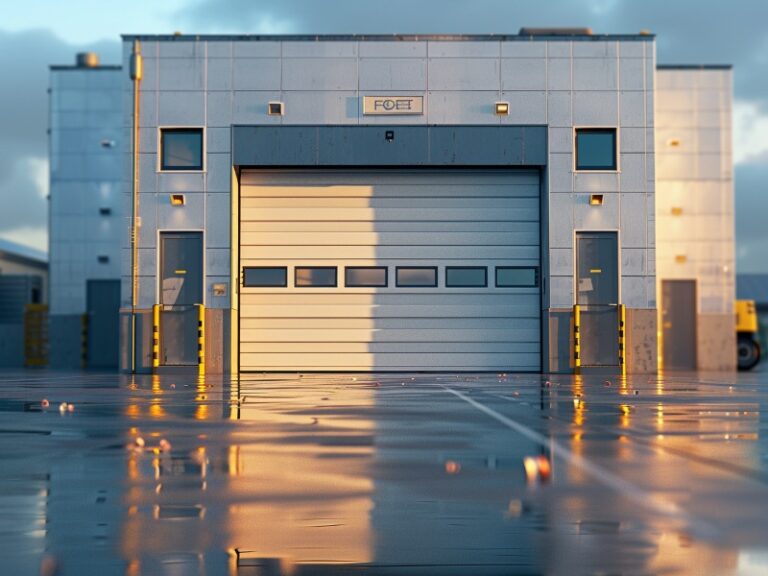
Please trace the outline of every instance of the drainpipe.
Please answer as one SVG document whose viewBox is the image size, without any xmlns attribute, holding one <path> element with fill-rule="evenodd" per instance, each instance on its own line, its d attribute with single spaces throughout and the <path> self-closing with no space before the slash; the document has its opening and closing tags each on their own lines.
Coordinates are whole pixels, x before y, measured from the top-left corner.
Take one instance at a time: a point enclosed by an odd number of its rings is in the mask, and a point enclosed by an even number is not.
<svg viewBox="0 0 768 576">
<path fill-rule="evenodd" d="M 140 223 L 139 214 L 139 140 L 140 88 L 143 72 L 143 63 L 141 53 L 140 40 L 134 40 L 130 63 L 130 77 L 133 82 L 133 114 L 132 137 L 132 210 L 130 239 L 131 243 L 131 372 L 135 374 L 137 365 L 137 321 L 136 310 L 138 303 L 138 244 Z"/>
</svg>

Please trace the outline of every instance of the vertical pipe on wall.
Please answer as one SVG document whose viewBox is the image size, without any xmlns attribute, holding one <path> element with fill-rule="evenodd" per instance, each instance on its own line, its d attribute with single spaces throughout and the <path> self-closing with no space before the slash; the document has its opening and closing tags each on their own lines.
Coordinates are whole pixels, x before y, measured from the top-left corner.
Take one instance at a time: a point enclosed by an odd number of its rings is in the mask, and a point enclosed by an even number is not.
<svg viewBox="0 0 768 576">
<path fill-rule="evenodd" d="M 581 372 L 580 338 L 580 307 L 577 303 L 573 308 L 573 348 L 574 374 L 579 375 Z"/>
<path fill-rule="evenodd" d="M 131 372 L 136 374 L 137 354 L 137 333 L 136 310 L 138 302 L 138 248 L 139 226 L 139 125 L 140 101 L 140 88 L 143 72 L 140 40 L 134 40 L 130 63 L 130 76 L 133 83 L 133 114 L 132 137 L 132 210 L 130 239 L 131 243 Z"/>
</svg>

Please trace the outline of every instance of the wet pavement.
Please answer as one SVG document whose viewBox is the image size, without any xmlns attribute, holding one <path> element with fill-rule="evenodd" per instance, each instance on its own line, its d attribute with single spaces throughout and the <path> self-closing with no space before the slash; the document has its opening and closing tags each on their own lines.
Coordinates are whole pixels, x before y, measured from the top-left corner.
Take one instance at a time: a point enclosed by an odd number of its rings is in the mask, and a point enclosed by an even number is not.
<svg viewBox="0 0 768 576">
<path fill-rule="evenodd" d="M 745 374 L 615 378 L 524 375 L 247 375 L 238 380 L 173 375 L 128 377 L 104 373 L 0 372 L 0 573 L 11 575 L 151 575 L 462 574 L 767 574 L 768 566 L 768 371 Z"/>
</svg>

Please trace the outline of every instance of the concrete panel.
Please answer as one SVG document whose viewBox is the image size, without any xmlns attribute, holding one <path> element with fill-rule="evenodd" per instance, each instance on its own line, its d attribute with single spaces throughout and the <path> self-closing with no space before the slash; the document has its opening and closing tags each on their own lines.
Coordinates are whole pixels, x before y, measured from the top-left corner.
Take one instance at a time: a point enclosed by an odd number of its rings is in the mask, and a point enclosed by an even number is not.
<svg viewBox="0 0 768 576">
<path fill-rule="evenodd" d="M 360 58 L 425 58 L 427 55 L 427 42 L 412 42 L 408 41 L 400 42 L 374 41 L 359 42 L 358 49 Z"/>
<path fill-rule="evenodd" d="M 550 90 L 572 90 L 572 60 L 568 58 L 550 58 L 547 62 L 547 88 Z"/>
<path fill-rule="evenodd" d="M 572 103 L 572 92 L 548 92 L 547 96 L 548 102 L 548 122 L 550 127 L 565 127 L 572 128 L 573 124 Z"/>
<path fill-rule="evenodd" d="M 52 369 L 81 369 L 83 360 L 82 321 L 82 314 L 73 314 L 69 315 L 50 315 L 49 320 L 49 364 Z"/>
<path fill-rule="evenodd" d="M 658 371 L 657 320 L 657 309 L 646 309 L 626 308 L 626 333 L 625 347 L 627 374 L 653 374 Z"/>
<path fill-rule="evenodd" d="M 618 84 L 618 72 L 617 60 L 598 58 L 574 58 L 572 62 L 573 76 L 573 90 L 597 91 L 601 90 L 610 91 L 616 91 Z"/>
<path fill-rule="evenodd" d="M 136 323 L 136 369 L 137 373 L 151 373 L 152 367 L 152 310 L 137 310 Z M 120 312 L 120 371 L 130 373 L 132 365 L 131 352 L 132 317 L 130 309 L 122 308 Z"/>
<path fill-rule="evenodd" d="M 547 124 L 547 104 L 546 93 L 543 91 L 516 91 L 514 92 L 503 92 L 500 100 L 509 102 L 510 106 L 509 116 L 501 116 L 501 124 Z"/>
<path fill-rule="evenodd" d="M 281 86 L 282 72 L 281 61 L 277 59 L 269 59 L 265 58 L 257 59 L 246 59 L 238 58 L 233 61 L 232 76 L 235 90 L 280 90 Z M 217 85 L 209 82 L 208 89 L 220 89 Z"/>
<path fill-rule="evenodd" d="M 615 41 L 580 41 L 572 43 L 572 53 L 574 58 L 594 58 L 598 59 L 615 58 L 618 54 L 618 49 L 619 43 Z"/>
<path fill-rule="evenodd" d="M 643 308 L 647 306 L 646 285 L 646 278 L 642 276 L 630 276 L 622 275 L 621 280 L 621 303 L 633 308 Z"/>
<path fill-rule="evenodd" d="M 621 193 L 621 244 L 622 248 L 645 248 L 647 245 L 647 221 L 646 194 Z"/>
<path fill-rule="evenodd" d="M 226 310 L 207 308 L 205 312 L 205 368 L 206 374 L 220 374 L 224 372 L 225 344 L 228 344 L 228 339 L 223 338 L 225 334 L 224 325 L 229 317 Z"/>
<path fill-rule="evenodd" d="M 570 154 L 573 152 L 574 138 L 573 128 L 549 128 L 548 132 L 549 142 L 549 152 L 555 154 Z"/>
<path fill-rule="evenodd" d="M 645 171 L 645 154 L 634 154 L 622 153 L 620 156 L 620 170 L 621 168 L 620 180 L 621 192 L 646 192 L 647 177 Z"/>
<path fill-rule="evenodd" d="M 501 42 L 501 58 L 543 58 L 547 56 L 545 42 L 535 41 L 521 42 L 513 41 Z"/>
<path fill-rule="evenodd" d="M 357 60 L 353 59 L 330 58 L 324 59 L 308 58 L 282 59 L 282 89 L 287 90 L 301 90 L 305 91 L 316 90 L 330 91 L 341 90 L 357 90 Z M 314 121 L 318 121 L 323 117 L 316 117 Z"/>
<path fill-rule="evenodd" d="M 165 172 L 157 174 L 158 182 L 158 193 L 165 194 L 173 192 L 176 193 L 184 193 L 205 192 L 205 178 L 206 174 L 203 172 L 196 172 L 186 173 L 180 172 L 174 173 Z"/>
<path fill-rule="evenodd" d="M 231 144 L 231 130 L 229 127 L 213 128 L 209 127 L 206 131 L 207 139 L 206 146 L 206 150 L 209 154 L 214 153 L 229 153 Z"/>
<path fill-rule="evenodd" d="M 228 59 L 233 57 L 233 42 L 227 41 L 208 41 L 206 44 L 206 54 L 209 59 L 220 59 L 218 58 Z M 241 45 L 244 43 L 239 42 L 236 44 Z"/>
<path fill-rule="evenodd" d="M 501 61 L 502 89 L 510 91 L 519 90 L 545 90 L 547 87 L 547 60 L 543 58 L 517 58 L 513 59 L 504 59 Z"/>
<path fill-rule="evenodd" d="M 645 60 L 636 58 L 625 58 L 623 57 L 618 60 L 619 64 L 619 89 L 624 90 L 642 90 L 646 89 L 645 74 L 645 70 L 647 65 Z"/>
<path fill-rule="evenodd" d="M 205 223 L 204 212 L 205 194 L 201 193 L 188 193 L 184 195 L 186 202 L 184 206 L 172 206 L 168 197 L 160 196 L 157 209 L 158 215 L 158 228 L 161 230 L 167 229 L 176 230 L 192 230 L 203 229 Z"/>
<path fill-rule="evenodd" d="M 549 240 L 550 248 L 566 248 L 571 249 L 573 246 L 573 199 L 571 194 L 564 194 L 558 193 L 549 195 Z"/>
<path fill-rule="evenodd" d="M 233 76 L 233 62 L 231 58 L 209 58 L 207 61 L 206 88 L 209 90 L 232 90 L 234 85 Z"/>
<path fill-rule="evenodd" d="M 605 194 L 602 206 L 593 206 L 589 204 L 590 198 L 590 194 L 575 194 L 573 206 L 573 223 L 575 229 L 588 230 L 596 230 L 615 229 L 619 228 L 619 198 L 617 194 Z"/>
<path fill-rule="evenodd" d="M 409 59 L 405 58 L 395 59 L 375 58 L 377 59 L 360 59 L 359 64 L 359 90 L 409 90 L 422 91 L 427 89 L 427 69 L 425 60 Z"/>
<path fill-rule="evenodd" d="M 171 59 L 165 58 L 158 61 L 158 90 L 163 91 L 171 90 L 176 91 L 202 91 L 205 87 L 205 59 L 177 58 Z"/>
<path fill-rule="evenodd" d="M 644 58 L 644 46 L 647 42 L 637 41 L 621 41 L 618 45 L 619 56 L 622 58 Z"/>
<path fill-rule="evenodd" d="M 430 58 L 429 66 L 428 86 L 430 90 L 500 90 L 499 60 L 480 58 L 475 59 L 461 58 L 450 58 L 446 59 Z"/>
<path fill-rule="evenodd" d="M 428 124 L 462 124 L 466 125 L 481 124 L 499 124 L 499 117 L 495 115 L 495 102 L 499 100 L 498 92 L 490 91 L 433 91 L 427 95 Z"/>
<path fill-rule="evenodd" d="M 618 150 L 622 153 L 645 153 L 648 147 L 653 147 L 653 134 L 648 134 L 648 130 L 644 128 L 638 128 L 622 127 L 619 133 L 620 142 Z"/>
<path fill-rule="evenodd" d="M 567 192 L 569 193 L 573 191 L 573 159 L 571 154 L 555 154 L 553 153 L 549 155 L 549 190 L 554 193 Z"/>
<path fill-rule="evenodd" d="M 281 54 L 281 42 L 263 41 L 262 40 L 250 42 L 233 42 L 233 53 L 235 58 L 254 58 L 258 57 L 267 58 L 278 58 Z"/>
<path fill-rule="evenodd" d="M 734 327 L 734 314 L 698 314 L 697 319 L 697 352 L 698 370 L 705 371 L 732 372 L 736 370 L 737 362 L 736 333 Z"/>
<path fill-rule="evenodd" d="M 207 92 L 206 96 L 207 100 L 207 123 L 208 127 L 229 127 L 233 122 L 232 116 L 233 96 L 232 92 Z"/>
<path fill-rule="evenodd" d="M 573 42 L 564 39 L 562 40 L 547 41 L 547 54 L 549 58 L 570 58 L 572 55 L 572 46 Z"/>
<path fill-rule="evenodd" d="M 238 91 L 233 93 L 231 124 L 280 124 L 284 117 L 278 116 L 269 116 L 267 113 L 267 106 L 270 101 L 279 101 L 284 100 L 281 92 L 277 91 Z M 286 115 L 291 115 L 292 110 L 286 103 L 285 110 Z"/>
<path fill-rule="evenodd" d="M 647 250 L 643 249 L 627 248 L 621 250 L 621 272 L 623 275 L 634 276 L 642 276 L 646 274 L 646 260 Z"/>
<path fill-rule="evenodd" d="M 197 92 L 163 91 L 159 93 L 158 116 L 158 122 L 161 125 L 178 126 L 197 126 L 205 124 L 205 92 Z"/>
<path fill-rule="evenodd" d="M 206 277 L 210 276 L 229 277 L 230 275 L 231 256 L 229 248 L 208 248 L 205 253 Z"/>
<path fill-rule="evenodd" d="M 284 98 L 286 113 L 283 119 L 283 124 L 356 124 L 358 120 L 358 114 L 359 100 L 355 91 L 331 91 L 301 92 L 284 92 Z"/>
<path fill-rule="evenodd" d="M 573 93 L 573 121 L 574 125 L 591 126 L 617 126 L 619 121 L 618 112 L 618 99 L 615 92 L 611 91 L 577 91 Z"/>
<path fill-rule="evenodd" d="M 646 98 L 645 92 L 637 91 L 620 91 L 619 96 L 620 110 L 619 119 L 621 127 L 635 127 L 646 128 L 646 112 L 645 108 Z"/>
<path fill-rule="evenodd" d="M 565 309 L 550 309 L 545 312 L 545 319 L 548 325 L 547 355 L 545 359 L 544 370 L 550 373 L 573 373 L 573 319 L 572 308 Z"/>
<path fill-rule="evenodd" d="M 550 287 L 550 305 L 558 307 L 568 307 L 572 306 L 574 302 L 573 285 L 573 275 L 567 276 L 551 276 L 549 281 Z"/>
<path fill-rule="evenodd" d="M 559 276 L 571 276 L 574 272 L 573 250 L 569 248 L 553 248 L 549 250 L 549 274 Z"/>
<path fill-rule="evenodd" d="M 163 58 L 205 58 L 205 42 L 199 41 L 184 41 L 172 41 L 158 42 L 158 57 Z"/>
<path fill-rule="evenodd" d="M 282 58 L 355 58 L 358 54 L 358 42 L 354 41 L 320 41 L 316 42 L 298 41 L 294 42 L 290 41 L 282 42 Z"/>
<path fill-rule="evenodd" d="M 500 55 L 500 42 L 490 41 L 428 41 L 428 56 L 431 58 L 498 58 Z"/>
<path fill-rule="evenodd" d="M 231 157 L 229 153 L 223 154 L 209 154 L 207 159 L 206 192 L 228 193 L 232 190 L 230 182 L 231 174 Z"/>
<path fill-rule="evenodd" d="M 206 201 L 206 245 L 211 248 L 229 248 L 231 242 L 230 229 L 231 199 L 229 195 L 223 194 L 207 194 Z"/>
</svg>

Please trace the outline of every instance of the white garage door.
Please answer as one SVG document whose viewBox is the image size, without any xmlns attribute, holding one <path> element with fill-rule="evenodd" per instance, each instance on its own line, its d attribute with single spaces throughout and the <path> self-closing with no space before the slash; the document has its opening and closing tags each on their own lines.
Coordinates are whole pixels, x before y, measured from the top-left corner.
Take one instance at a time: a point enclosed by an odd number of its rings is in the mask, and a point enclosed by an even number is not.
<svg viewBox="0 0 768 576">
<path fill-rule="evenodd" d="M 240 234 L 241 241 L 240 358 L 242 371 L 540 371 L 539 181 L 537 172 L 443 171 L 246 171 L 241 175 Z"/>
</svg>

